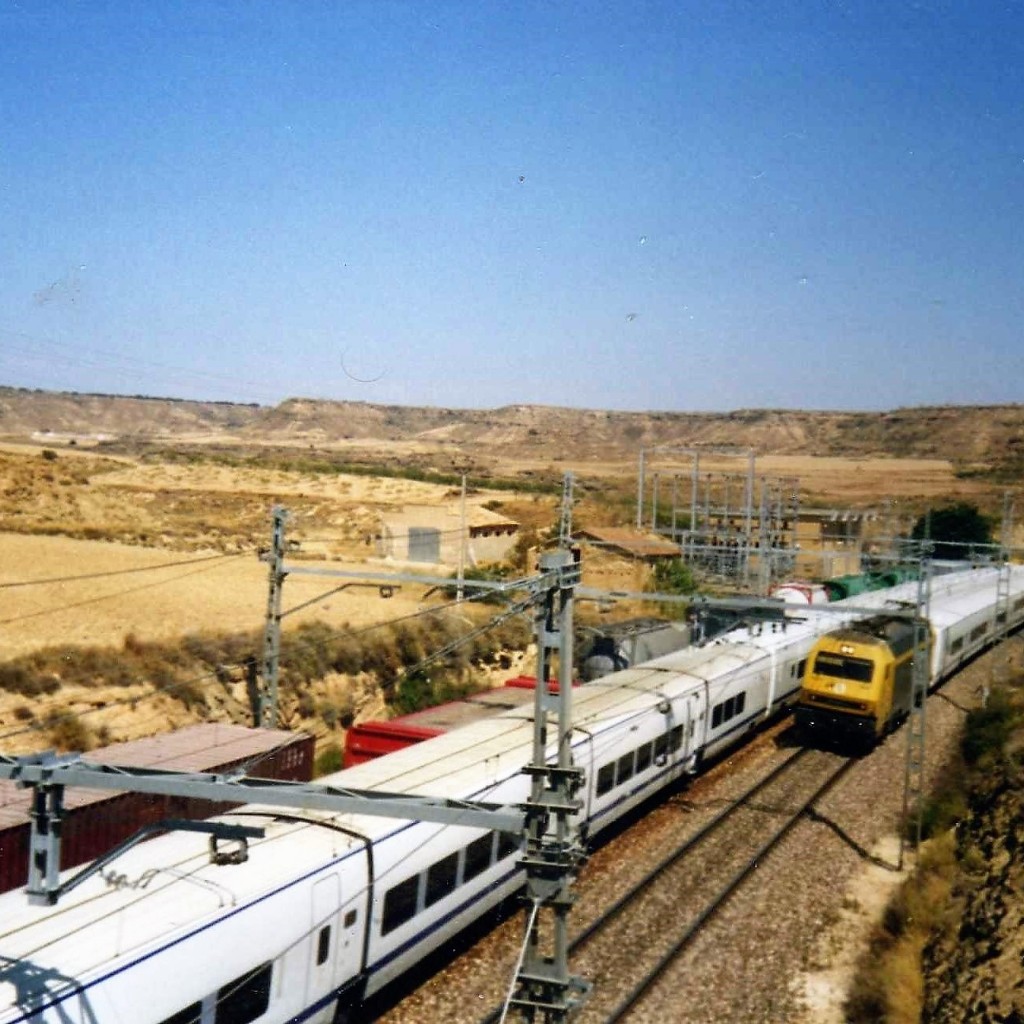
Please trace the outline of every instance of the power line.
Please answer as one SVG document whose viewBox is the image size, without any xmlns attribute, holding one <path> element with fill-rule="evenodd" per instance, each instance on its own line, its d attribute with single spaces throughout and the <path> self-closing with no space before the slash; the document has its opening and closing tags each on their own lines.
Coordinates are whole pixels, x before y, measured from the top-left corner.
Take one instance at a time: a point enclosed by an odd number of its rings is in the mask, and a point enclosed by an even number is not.
<svg viewBox="0 0 1024 1024">
<path fill-rule="evenodd" d="M 173 696 L 175 690 L 181 690 L 198 685 L 207 685 L 219 681 L 218 669 L 213 669 L 200 675 L 176 682 L 154 686 L 149 693 L 127 697 L 108 702 L 102 706 L 89 708 L 78 711 L 66 711 L 55 715 L 46 723 L 37 720 L 32 724 L 0 735 L 0 741 L 54 727 L 62 722 L 78 719 L 110 709 L 143 702 L 167 695 Z M 369 625 L 356 630 L 337 631 L 315 640 L 292 641 L 292 649 L 303 650 L 322 648 L 336 640 L 358 637 L 366 633 L 426 616 L 440 614 L 460 605 L 460 601 L 454 601 L 432 608 L 422 609 L 404 616 Z M 505 611 L 484 627 L 476 629 L 461 640 L 466 642 L 493 625 L 520 611 L 511 609 Z M 478 599 L 478 596 L 472 596 L 461 604 Z M 139 678 L 138 685 L 144 685 L 146 681 Z"/>
<path fill-rule="evenodd" d="M 206 566 L 163 580 L 156 581 L 110 594 L 101 595 L 53 608 L 48 608 L 0 620 L 0 625 L 5 625 L 46 615 L 50 615 L 96 603 L 121 597 L 171 583 L 207 571 L 217 566 Z M 233 559 L 242 557 L 241 553 L 230 555 L 214 556 L 219 559 Z"/>
<path fill-rule="evenodd" d="M 52 359 L 54 353 L 58 354 L 62 365 L 70 364 L 87 368 L 118 372 L 140 381 L 158 372 L 161 381 L 166 381 L 168 374 L 185 384 L 209 383 L 222 388 L 228 386 L 237 391 L 243 388 L 251 394 L 257 394 L 276 403 L 281 397 L 267 390 L 266 384 L 243 380 L 235 376 L 202 371 L 144 359 L 114 350 L 106 350 L 94 347 L 87 349 L 81 343 L 69 344 L 54 339 L 11 330 L 0 326 L 0 334 L 4 339 L 4 354 L 22 356 L 22 365 L 45 365 L 48 370 L 53 368 Z M 119 395 L 114 397 L 128 398 L 141 396 Z M 41 350 L 50 350 L 50 356 Z M 238 401 L 229 404 L 245 404 Z M 71 392 L 82 394 L 93 392 Z"/>
<path fill-rule="evenodd" d="M 161 563 L 156 565 L 113 570 L 69 576 L 44 578 L 0 583 L 0 589 L 9 589 L 51 584 L 82 581 L 114 576 L 134 574 L 196 564 L 214 560 L 235 557 L 242 552 L 229 555 L 220 554 L 173 562 Z"/>
</svg>

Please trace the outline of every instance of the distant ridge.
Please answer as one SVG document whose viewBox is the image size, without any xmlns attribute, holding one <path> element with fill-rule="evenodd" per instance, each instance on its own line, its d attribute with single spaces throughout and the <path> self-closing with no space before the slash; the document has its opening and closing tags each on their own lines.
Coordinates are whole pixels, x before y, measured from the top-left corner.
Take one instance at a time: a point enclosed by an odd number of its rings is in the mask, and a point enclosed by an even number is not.
<svg viewBox="0 0 1024 1024">
<path fill-rule="evenodd" d="M 634 457 L 641 447 L 713 445 L 752 448 L 760 455 L 883 456 L 946 458 L 959 464 L 1003 465 L 1024 459 L 1024 405 L 904 407 L 885 412 L 851 412 L 751 409 L 717 413 L 600 411 L 521 404 L 486 410 L 404 406 L 294 398 L 273 406 L 151 397 L 40 391 L 0 386 L 0 436 L 10 440 L 81 437 L 170 442 L 287 445 L 329 447 L 413 442 L 422 447 L 485 449 L 501 446 L 504 454 L 519 453 L 525 458 L 554 460 Z"/>
</svg>

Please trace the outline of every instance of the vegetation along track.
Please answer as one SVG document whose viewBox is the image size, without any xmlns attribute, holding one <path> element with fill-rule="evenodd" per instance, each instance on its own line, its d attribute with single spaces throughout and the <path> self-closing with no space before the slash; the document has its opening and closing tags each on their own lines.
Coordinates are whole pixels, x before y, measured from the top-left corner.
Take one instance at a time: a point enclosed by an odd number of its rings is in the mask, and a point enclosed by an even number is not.
<svg viewBox="0 0 1024 1024">
<path fill-rule="evenodd" d="M 755 872 L 761 860 L 787 835 L 793 826 L 847 772 L 852 760 L 817 750 L 801 749 L 789 755 L 671 849 L 651 864 L 609 903 L 599 908 L 571 941 L 572 970 L 594 984 L 593 991 L 577 1020 L 583 1024 L 626 1020 L 701 931 L 702 927 Z M 480 1024 L 494 1024 L 501 1019 L 500 1007 L 487 1014 Z"/>
</svg>

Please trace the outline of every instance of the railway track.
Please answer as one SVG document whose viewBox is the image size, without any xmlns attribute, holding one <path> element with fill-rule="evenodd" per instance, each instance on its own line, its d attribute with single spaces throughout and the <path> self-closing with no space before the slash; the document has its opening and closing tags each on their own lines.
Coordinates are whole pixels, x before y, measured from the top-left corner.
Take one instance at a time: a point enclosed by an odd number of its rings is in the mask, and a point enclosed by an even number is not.
<svg viewBox="0 0 1024 1024">
<path fill-rule="evenodd" d="M 850 758 L 801 748 L 734 798 L 689 836 L 682 839 L 611 902 L 601 908 L 574 936 L 570 945 L 574 972 L 593 982 L 592 994 L 576 1019 L 583 1024 L 607 1024 L 628 1019 L 659 980 L 685 952 L 707 922 L 754 875 L 761 860 L 779 844 L 810 807 L 834 786 L 850 766 Z M 497 1024 L 502 1018 L 502 1007 L 495 1007 L 480 1020 L 480 1024 Z"/>
</svg>

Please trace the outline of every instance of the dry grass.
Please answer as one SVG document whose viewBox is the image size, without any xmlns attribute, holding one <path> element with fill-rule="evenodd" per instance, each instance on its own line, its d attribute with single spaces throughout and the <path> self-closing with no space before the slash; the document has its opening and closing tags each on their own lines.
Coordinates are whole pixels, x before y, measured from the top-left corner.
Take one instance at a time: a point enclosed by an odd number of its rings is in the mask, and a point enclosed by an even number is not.
<svg viewBox="0 0 1024 1024">
<path fill-rule="evenodd" d="M 261 449 L 254 444 L 226 466 L 190 451 L 166 458 L 110 456 L 91 450 L 8 444 L 0 447 L 0 586 L 6 598 L 0 618 L 0 638 L 5 660 L 0 677 L 0 720 L 10 726 L 43 721 L 47 708 L 32 706 L 33 719 L 24 718 L 27 699 L 89 711 L 91 722 L 118 735 L 180 723 L 183 715 L 245 717 L 246 697 L 236 686 L 152 700 L 144 689 L 167 681 L 166 669 L 139 671 L 130 648 L 175 643 L 207 634 L 257 636 L 266 616 L 267 570 L 255 553 L 269 541 L 271 506 L 283 504 L 290 512 L 286 536 L 302 545 L 290 558 L 354 573 L 367 568 L 367 537 L 377 532 L 381 513 L 405 504 L 437 504 L 457 501 L 448 485 L 305 469 L 294 459 L 261 464 Z M 962 494 L 949 463 L 935 460 L 773 458 L 759 462 L 759 472 L 802 475 L 806 488 L 828 494 L 832 503 L 893 495 Z M 318 621 L 327 632 L 407 617 L 431 605 L 422 587 L 404 584 L 387 603 L 373 589 L 353 589 L 323 597 L 338 581 L 293 573 L 284 584 L 284 609 L 310 604 L 284 621 L 286 635 Z M 632 522 L 636 465 L 634 460 L 587 458 L 577 469 L 575 525 Z M 519 570 L 530 570 L 527 549 L 550 535 L 558 520 L 557 497 L 523 492 L 477 490 L 469 500 L 497 508 L 522 524 Z M 340 722 L 371 707 L 382 712 L 381 697 L 344 675 L 341 656 L 336 668 L 350 684 L 318 683 L 310 719 L 309 704 L 285 708 L 293 721 Z M 86 680 L 70 681 L 37 673 L 27 682 L 15 660 L 47 648 L 89 650 L 98 661 L 94 674 L 108 689 Z M 645 568 L 610 554 L 589 552 L 583 582 L 600 588 L 644 590 L 648 582 Z M 407 636 L 400 630 L 377 643 L 375 666 L 348 670 L 391 680 L 437 638 Z M 540 479 L 559 479 L 560 463 L 540 460 L 532 467 L 522 452 L 493 445 L 484 460 L 493 474 L 508 477 L 525 470 L 524 487 Z M 96 708 L 105 692 L 143 696 L 145 716 L 122 707 Z M 418 470 L 438 442 L 389 446 L 391 459 L 415 458 Z M 353 439 L 349 444 L 379 458 L 380 442 Z M 28 588 L 9 585 L 40 578 L 60 581 Z M 619 607 L 616 614 L 641 614 L 651 609 Z M 593 608 L 581 604 L 580 617 L 600 618 Z M 436 465 L 449 469 L 456 448 Z"/>
<path fill-rule="evenodd" d="M 845 1008 L 846 1020 L 852 1024 L 918 1024 L 925 996 L 920 957 L 925 946 L 940 931 L 952 926 L 956 917 L 951 897 L 958 874 L 955 837 L 951 830 L 924 846 L 916 872 L 897 893 L 886 909 L 882 923 L 875 928 L 853 981 Z"/>
<path fill-rule="evenodd" d="M 926 945 L 955 945 L 959 931 L 965 885 L 981 866 L 981 855 L 968 833 L 955 827 L 970 819 L 969 805 L 1000 784 L 1005 772 L 1018 777 L 1019 764 L 1011 750 L 1020 740 L 1024 708 L 1019 677 L 1015 686 L 994 690 L 986 706 L 969 712 L 961 741 L 961 758 L 947 766 L 924 813 L 924 823 L 934 836 L 924 845 L 914 873 L 889 902 L 880 924 L 875 928 L 852 983 L 845 1009 L 849 1024 L 916 1024 L 921 1018 L 925 996 L 921 957 Z"/>
</svg>

